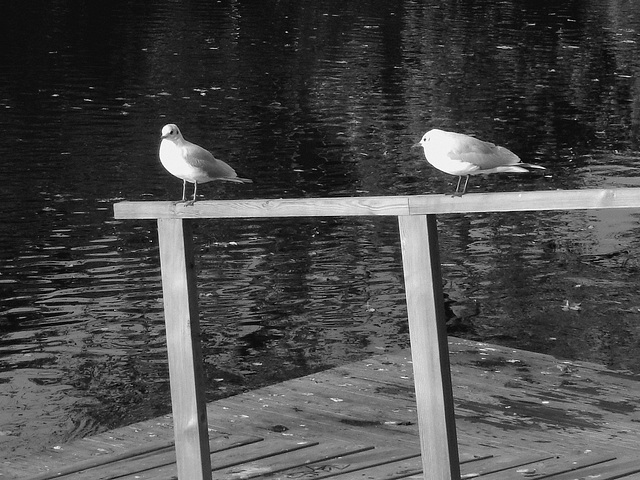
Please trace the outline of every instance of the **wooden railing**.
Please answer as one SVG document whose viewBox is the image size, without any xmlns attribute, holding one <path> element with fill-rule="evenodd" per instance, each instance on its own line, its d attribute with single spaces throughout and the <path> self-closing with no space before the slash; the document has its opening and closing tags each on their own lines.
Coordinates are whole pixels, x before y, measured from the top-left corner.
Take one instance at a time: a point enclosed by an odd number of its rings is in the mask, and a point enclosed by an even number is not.
<svg viewBox="0 0 640 480">
<path fill-rule="evenodd" d="M 204 395 L 203 367 L 199 339 L 199 323 L 191 225 L 192 219 L 277 217 L 358 216 L 398 216 L 419 426 L 424 478 L 431 480 L 459 479 L 460 475 L 452 389 L 445 324 L 436 221 L 436 214 L 487 212 L 628 208 L 640 209 L 640 189 L 615 189 L 468 194 L 461 197 L 441 195 L 250 200 L 200 201 L 190 206 L 173 202 L 121 202 L 114 206 L 116 219 L 155 219 L 158 224 L 166 330 L 178 473 L 180 480 L 207 480 L 211 478 L 206 407 Z"/>
</svg>

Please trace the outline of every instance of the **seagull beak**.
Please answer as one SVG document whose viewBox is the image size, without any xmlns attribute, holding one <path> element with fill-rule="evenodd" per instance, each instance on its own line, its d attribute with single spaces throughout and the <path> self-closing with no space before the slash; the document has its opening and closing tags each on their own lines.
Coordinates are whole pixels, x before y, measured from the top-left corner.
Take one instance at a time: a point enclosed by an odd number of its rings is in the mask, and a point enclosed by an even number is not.
<svg viewBox="0 0 640 480">
<path fill-rule="evenodd" d="M 423 145 L 419 142 L 414 144 L 413 144 L 411 148 L 413 149 L 416 148 L 420 147 Z"/>
</svg>

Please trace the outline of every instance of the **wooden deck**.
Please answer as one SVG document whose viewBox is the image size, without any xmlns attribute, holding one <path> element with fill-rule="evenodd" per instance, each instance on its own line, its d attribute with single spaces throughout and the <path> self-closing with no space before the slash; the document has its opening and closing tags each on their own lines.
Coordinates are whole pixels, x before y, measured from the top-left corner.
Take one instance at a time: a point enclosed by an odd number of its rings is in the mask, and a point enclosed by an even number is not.
<svg viewBox="0 0 640 480">
<path fill-rule="evenodd" d="M 457 436 L 454 399 L 445 324 L 436 214 L 533 210 L 640 208 L 640 189 L 616 189 L 606 190 L 539 192 L 518 192 L 499 194 L 467 194 L 464 198 L 438 195 L 288 199 L 260 199 L 236 201 L 206 201 L 191 205 L 179 202 L 121 202 L 114 205 L 114 218 L 135 220 L 155 219 L 158 226 L 167 343 L 178 476 L 183 480 L 212 480 L 208 414 L 204 396 L 201 350 L 199 339 L 198 297 L 196 285 L 192 227 L 192 219 L 222 218 L 352 216 L 396 216 L 398 221 L 410 340 L 413 363 L 413 381 L 423 476 L 425 480 L 458 480 L 461 476 L 459 443 Z M 509 414 L 514 405 L 508 405 Z"/>
<path fill-rule="evenodd" d="M 626 372 L 615 372 L 594 364 L 559 361 L 553 357 L 450 337 L 449 345 L 462 478 L 501 479 L 640 479 L 640 377 Z M 422 469 L 410 351 L 390 353 L 210 403 L 207 407 L 213 479 L 422 479 Z M 171 416 L 150 420 L 68 444 L 36 457 L 18 458 L 0 466 L 1 479 L 175 479 L 176 469 Z"/>
</svg>

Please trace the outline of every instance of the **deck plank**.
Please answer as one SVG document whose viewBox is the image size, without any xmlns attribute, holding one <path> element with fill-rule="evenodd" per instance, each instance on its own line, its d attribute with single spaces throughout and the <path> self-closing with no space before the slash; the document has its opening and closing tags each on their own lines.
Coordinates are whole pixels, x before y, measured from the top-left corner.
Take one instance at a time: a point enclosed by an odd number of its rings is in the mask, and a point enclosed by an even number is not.
<svg viewBox="0 0 640 480">
<path fill-rule="evenodd" d="M 210 456 L 212 468 L 214 472 L 218 470 L 226 469 L 258 461 L 263 459 L 286 454 L 298 450 L 305 449 L 309 449 L 318 445 L 317 442 L 310 442 L 297 439 L 273 438 L 267 441 L 239 446 L 230 450 L 215 452 Z M 130 474 L 118 477 L 118 480 L 144 480 L 171 479 L 177 475 L 177 469 L 175 463 L 171 463 L 153 468 L 131 473 Z"/>
<path fill-rule="evenodd" d="M 344 464 L 327 465 L 327 470 L 321 470 L 322 466 L 311 465 L 306 476 L 281 476 L 273 480 L 314 479 L 321 479 L 328 478 L 339 480 L 371 479 L 380 480 L 391 480 L 405 477 L 412 474 L 422 472 L 422 462 L 419 454 L 405 458 L 394 459 L 394 461 L 386 462 L 381 458 L 380 461 L 369 466 L 362 465 L 358 466 L 352 466 L 346 463 Z M 293 472 L 297 475 L 303 474 L 305 472 Z"/>
<path fill-rule="evenodd" d="M 93 480 L 109 480 L 144 471 L 175 464 L 176 458 L 174 443 L 171 441 L 136 449 L 120 454 L 103 455 L 93 459 L 71 465 L 64 469 L 53 470 L 45 474 L 29 478 L 29 480 L 47 480 L 51 479 L 76 480 L 81 480 L 89 477 Z M 209 439 L 209 449 L 212 454 L 226 451 L 243 446 L 263 441 L 261 437 L 242 435 L 222 435 Z"/>
<path fill-rule="evenodd" d="M 336 480 L 361 479 L 390 480 L 404 478 L 414 478 L 423 480 L 422 470 L 422 464 L 419 458 L 412 457 L 386 462 L 379 461 L 379 465 L 370 465 L 365 468 L 336 470 L 333 474 L 315 477 L 309 476 L 305 478 L 335 478 Z M 460 462 L 462 478 L 471 478 L 480 474 L 468 472 L 478 472 L 489 473 L 516 465 L 522 465 L 539 460 L 541 456 L 525 458 L 505 458 L 487 457 L 479 458 L 472 462 Z M 289 477 L 283 476 L 279 480 L 306 477 Z M 316 471 L 309 470 L 315 474 Z"/>
<path fill-rule="evenodd" d="M 534 463 L 544 461 L 554 457 L 547 454 L 539 454 L 534 456 L 528 455 L 521 455 L 507 454 L 496 457 L 492 457 L 481 461 L 463 464 L 461 470 L 461 474 L 463 478 L 472 478 L 480 476 L 484 477 L 497 472 L 502 472 L 506 470 L 518 469 Z"/>
<path fill-rule="evenodd" d="M 590 467 L 574 471 L 538 478 L 545 478 L 549 480 L 566 480 L 589 479 L 606 480 L 621 479 L 626 480 L 632 474 L 640 473 L 640 459 L 636 458 L 632 460 L 629 459 L 603 463 Z"/>
<path fill-rule="evenodd" d="M 322 478 L 331 472 L 361 469 L 363 465 L 378 464 L 382 462 L 392 462 L 408 456 L 420 458 L 419 450 L 409 454 L 403 454 L 388 450 L 382 451 L 367 445 L 354 445 L 350 442 L 326 442 L 307 449 L 265 458 L 220 470 L 214 471 L 213 478 L 219 480 L 266 478 L 273 480 L 280 478 Z"/>
<path fill-rule="evenodd" d="M 640 480 L 640 472 L 637 472 L 630 474 L 620 478 L 623 480 Z"/>
<path fill-rule="evenodd" d="M 547 478 L 556 478 L 553 476 L 572 472 L 576 475 L 582 475 L 586 468 L 598 465 L 612 465 L 616 458 L 614 455 L 604 455 L 584 454 L 576 457 L 566 456 L 556 456 L 541 460 L 507 468 L 495 472 L 485 473 L 480 472 L 483 480 L 510 480 L 514 478 L 540 479 Z"/>
</svg>

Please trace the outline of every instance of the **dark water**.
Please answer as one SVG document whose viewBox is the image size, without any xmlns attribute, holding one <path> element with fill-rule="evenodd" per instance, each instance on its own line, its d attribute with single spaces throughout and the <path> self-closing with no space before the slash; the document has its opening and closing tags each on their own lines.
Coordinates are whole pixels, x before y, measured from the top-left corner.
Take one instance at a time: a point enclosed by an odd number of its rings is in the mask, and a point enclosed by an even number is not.
<svg viewBox="0 0 640 480">
<path fill-rule="evenodd" d="M 526 161 L 547 166 L 547 175 L 507 175 L 473 179 L 473 191 L 532 190 L 639 186 L 640 83 L 639 79 L 640 10 L 631 0 L 555 1 L 293 1 L 83 2 L 62 1 L 5 3 L 1 20 L 0 81 L 0 387 L 0 450 L 5 458 L 37 451 L 88 434 L 170 411 L 156 233 L 154 222 L 114 221 L 111 206 L 121 200 L 179 199 L 181 183 L 163 170 L 156 156 L 161 126 L 177 122 L 186 138 L 208 147 L 255 183 L 251 185 L 205 185 L 199 192 L 206 198 L 260 198 L 416 194 L 451 191 L 454 179 L 432 169 L 411 146 L 432 126 L 463 132 L 508 146 Z M 408 345 L 397 227 L 394 219 L 332 219 L 204 221 L 195 224 L 208 396 L 212 399 Z M 639 222 L 636 211 L 442 216 L 439 221 L 444 276 L 452 333 L 640 372 Z"/>
</svg>

